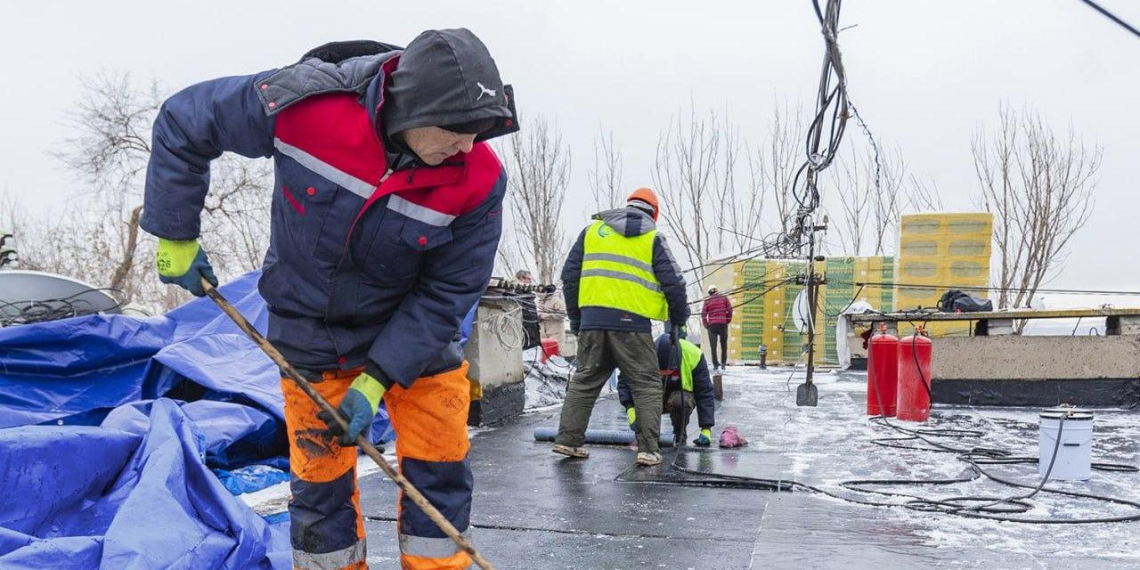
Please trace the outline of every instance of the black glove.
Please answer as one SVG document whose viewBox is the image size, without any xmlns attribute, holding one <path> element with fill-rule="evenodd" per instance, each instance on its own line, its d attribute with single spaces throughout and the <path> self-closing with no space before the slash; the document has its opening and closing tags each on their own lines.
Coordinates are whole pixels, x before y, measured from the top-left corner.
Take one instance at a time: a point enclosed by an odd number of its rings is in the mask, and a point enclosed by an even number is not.
<svg viewBox="0 0 1140 570">
<path fill-rule="evenodd" d="M 579 334 L 580 328 L 580 322 L 571 319 L 570 325 L 570 329 L 572 334 L 576 336 Z"/>
</svg>

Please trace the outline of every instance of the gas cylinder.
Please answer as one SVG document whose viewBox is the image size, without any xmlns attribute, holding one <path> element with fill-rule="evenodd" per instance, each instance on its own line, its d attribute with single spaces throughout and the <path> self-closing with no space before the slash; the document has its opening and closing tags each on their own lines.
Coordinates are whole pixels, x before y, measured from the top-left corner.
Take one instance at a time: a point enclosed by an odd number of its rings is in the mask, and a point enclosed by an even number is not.
<svg viewBox="0 0 1140 570">
<path fill-rule="evenodd" d="M 871 416 L 881 416 L 894 417 L 896 413 L 896 403 L 898 351 L 898 338 L 886 332 L 886 326 L 881 324 L 880 331 L 871 337 L 868 349 L 867 414 Z"/>
<path fill-rule="evenodd" d="M 898 358 L 897 417 L 901 420 L 923 422 L 929 418 L 930 411 L 932 372 L 932 343 L 920 326 L 913 334 L 902 338 L 898 342 Z"/>
</svg>

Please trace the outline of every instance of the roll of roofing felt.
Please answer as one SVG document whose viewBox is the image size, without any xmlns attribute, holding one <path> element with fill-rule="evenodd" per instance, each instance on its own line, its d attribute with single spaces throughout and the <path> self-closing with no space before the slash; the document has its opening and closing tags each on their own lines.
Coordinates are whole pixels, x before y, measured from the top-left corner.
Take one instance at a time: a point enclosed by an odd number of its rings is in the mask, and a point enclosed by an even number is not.
<svg viewBox="0 0 1140 570">
<path fill-rule="evenodd" d="M 598 430 L 588 429 L 585 434 L 586 444 L 605 445 L 629 445 L 635 441 L 635 434 L 630 430 Z M 534 440 L 541 442 L 553 442 L 557 434 L 557 428 L 545 427 L 537 427 L 534 431 Z M 673 447 L 673 433 L 661 433 L 659 443 L 661 447 Z"/>
</svg>

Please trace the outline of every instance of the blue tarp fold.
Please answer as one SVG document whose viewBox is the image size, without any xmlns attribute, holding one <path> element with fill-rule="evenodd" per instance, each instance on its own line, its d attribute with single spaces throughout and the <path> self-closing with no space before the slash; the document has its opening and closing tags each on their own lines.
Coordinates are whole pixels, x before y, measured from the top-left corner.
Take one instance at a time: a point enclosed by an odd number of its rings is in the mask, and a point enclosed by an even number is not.
<svg viewBox="0 0 1140 570">
<path fill-rule="evenodd" d="M 255 462 L 288 469 L 279 371 L 209 299 L 197 299 L 161 317 L 92 316 L 0 329 L 0 429 L 0 462 L 0 568 L 289 568 L 288 526 L 271 526 L 227 490 L 210 468 L 233 468 Z M 256 290 L 257 271 L 222 287 L 222 291 L 260 331 L 267 327 L 267 310 Z"/>
<path fill-rule="evenodd" d="M 172 400 L 160 399 L 151 404 L 145 433 L 134 433 L 108 427 L 68 426 L 30 426 L 0 431 L 0 488 L 6 489 L 0 510 L 0 566 L 7 569 L 40 568 L 289 568 L 288 533 L 275 529 L 230 494 L 201 460 L 205 450 L 199 447 L 200 438 L 187 414 Z"/>
<path fill-rule="evenodd" d="M 90 316 L 0 329 L 0 568 L 128 568 L 136 570 L 176 568 L 290 568 L 287 524 L 270 524 L 232 495 L 286 479 L 288 464 L 279 369 L 207 298 L 196 299 L 162 317 Z M 266 330 L 268 311 L 256 288 L 259 271 L 221 287 L 221 291 L 261 332 Z M 373 441 L 390 441 L 393 432 L 383 407 L 373 424 Z M 465 340 L 475 313 L 473 308 L 462 326 Z"/>
</svg>

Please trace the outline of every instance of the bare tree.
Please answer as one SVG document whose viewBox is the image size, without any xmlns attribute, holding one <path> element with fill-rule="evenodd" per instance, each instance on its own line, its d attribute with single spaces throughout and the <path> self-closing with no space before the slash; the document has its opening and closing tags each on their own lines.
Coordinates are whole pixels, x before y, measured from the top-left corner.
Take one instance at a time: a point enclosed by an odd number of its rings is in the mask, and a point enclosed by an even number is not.
<svg viewBox="0 0 1140 570">
<path fill-rule="evenodd" d="M 723 254 L 745 234 L 737 229 L 739 205 L 737 195 L 739 191 L 736 181 L 736 171 L 738 158 L 743 146 L 738 130 L 734 127 L 726 111 L 722 124 L 720 142 L 721 157 L 715 164 L 716 171 L 712 179 L 712 199 L 709 210 L 712 216 L 710 224 L 711 252 L 719 254 Z"/>
<path fill-rule="evenodd" d="M 868 222 L 870 218 L 870 202 L 871 192 L 867 191 L 867 182 L 862 161 L 847 154 L 840 154 L 836 167 L 837 172 L 828 179 L 837 196 L 841 216 L 832 216 L 831 226 L 839 240 L 842 253 L 851 256 L 858 256 L 863 249 Z"/>
<path fill-rule="evenodd" d="M 998 307 L 1024 307 L 1032 299 L 1041 285 L 1054 275 L 1064 260 L 1069 240 L 1088 222 L 1094 203 L 1095 178 L 1101 163 L 1102 151 L 1099 146 L 1088 146 L 1071 131 L 1060 136 L 1051 129 L 1040 114 L 1027 107 L 1018 112 L 1003 104 L 999 111 L 999 130 L 991 137 L 982 129 L 976 133 L 971 148 L 980 189 L 976 198 L 978 205 L 994 215 L 993 238 L 998 261 L 994 270 Z"/>
<path fill-rule="evenodd" d="M 663 218 L 691 267 L 698 268 L 693 285 L 703 291 L 703 280 L 712 260 L 730 253 L 753 251 L 762 243 L 762 225 L 766 194 L 771 180 L 784 176 L 785 162 L 772 163 L 763 147 L 752 148 L 739 133 L 726 113 L 722 117 L 710 110 L 704 117 L 691 110 L 686 117 L 679 112 L 659 139 L 653 173 L 653 181 L 661 198 Z M 748 175 L 746 183 L 740 183 L 741 153 L 747 156 Z M 782 161 L 785 149 L 781 148 L 775 153 Z M 790 190 L 791 176 L 785 183 Z M 791 170 L 793 162 L 787 162 L 787 168 Z"/>
<path fill-rule="evenodd" d="M 727 241 L 726 246 L 741 253 L 763 241 L 762 224 L 764 220 L 764 180 L 756 168 L 747 141 L 731 141 L 725 148 L 725 156 L 722 182 L 726 190 L 722 204 L 725 208 L 720 215 L 720 233 Z M 748 185 L 742 188 L 737 186 L 733 174 L 736 167 L 736 156 L 741 150 L 748 155 Z"/>
<path fill-rule="evenodd" d="M 134 276 L 139 245 L 139 221 L 141 217 L 141 181 L 150 153 L 150 125 L 162 101 L 160 90 L 155 82 L 143 88 L 136 87 L 127 74 L 117 76 L 103 75 L 80 79 L 82 94 L 75 110 L 67 114 L 67 124 L 75 134 L 55 156 L 74 172 L 92 191 L 85 193 L 91 202 L 87 207 L 70 211 L 63 223 L 69 226 L 68 237 L 60 245 L 61 253 L 74 259 L 86 259 L 86 267 L 70 266 L 70 273 L 89 274 L 88 281 L 117 290 L 126 299 L 138 297 L 141 290 Z M 73 242 L 80 235 L 83 241 Z"/>
<path fill-rule="evenodd" d="M 716 253 L 714 240 L 718 231 L 711 214 L 717 191 L 714 187 L 721 157 L 722 124 L 715 112 L 709 111 L 707 118 L 698 117 L 691 109 L 686 121 L 679 112 L 658 141 L 653 177 L 661 202 L 661 214 L 677 243 L 681 246 L 691 267 L 700 267 Z M 700 289 L 703 272 L 696 272 L 696 286 Z"/>
<path fill-rule="evenodd" d="M 603 136 L 599 136 L 594 143 L 594 166 L 588 172 L 589 181 L 595 210 L 601 211 L 618 207 L 624 202 L 625 190 L 622 185 L 623 167 L 623 158 L 621 152 L 615 145 L 612 130 Z"/>
<path fill-rule="evenodd" d="M 269 242 L 271 208 L 270 204 L 273 191 L 274 177 L 272 162 L 267 160 L 254 161 L 232 154 L 226 154 L 214 162 L 212 170 L 212 191 L 208 196 L 203 210 L 206 215 L 204 221 L 203 241 L 215 262 L 222 266 L 234 268 L 237 275 L 261 267 Z"/>
<path fill-rule="evenodd" d="M 542 116 L 532 120 L 525 134 L 512 136 L 505 152 L 509 177 L 509 201 L 519 258 L 534 263 L 534 271 L 542 283 L 553 283 L 568 251 L 565 233 L 562 223 L 562 209 L 571 171 L 571 153 L 564 145 L 556 123 L 552 128 Z M 509 264 L 513 260 L 511 254 L 500 253 L 500 260 Z M 504 240 L 504 244 L 508 247 L 511 240 Z"/>
<path fill-rule="evenodd" d="M 933 178 L 923 179 L 913 174 L 909 178 L 909 187 L 906 193 L 906 197 L 909 211 L 913 212 L 934 211 L 942 211 L 944 207 L 940 192 Z"/>
<path fill-rule="evenodd" d="M 785 103 L 783 106 L 774 108 L 766 139 L 755 148 L 749 160 L 753 180 L 759 180 L 764 190 L 772 195 L 772 203 L 775 207 L 776 226 L 774 230 L 784 233 L 789 232 L 794 224 L 797 206 L 793 193 L 796 172 L 799 167 L 805 130 L 800 107 L 792 109 Z"/>
<path fill-rule="evenodd" d="M 153 274 L 154 239 L 140 232 L 144 178 L 151 150 L 151 128 L 165 95 L 155 82 L 139 87 L 128 75 L 101 75 L 81 79 L 80 99 L 75 109 L 64 119 L 73 134 L 54 155 L 82 182 L 84 189 L 64 209 L 42 219 L 43 234 L 34 232 L 22 242 L 31 266 L 85 280 L 93 285 L 115 289 L 123 300 L 135 300 L 156 308 L 168 309 L 188 299 L 188 294 L 168 291 Z M 226 155 L 214 163 L 215 175 L 204 213 L 204 246 L 214 254 L 212 259 L 219 276 L 225 279 L 260 266 L 268 240 L 268 203 L 272 181 L 269 163 Z"/>
<path fill-rule="evenodd" d="M 836 162 L 838 173 L 829 180 L 839 204 L 840 219 L 832 222 L 838 234 L 843 253 L 852 256 L 868 255 L 879 256 L 891 252 L 895 239 L 894 235 L 904 206 L 904 186 L 907 179 L 907 167 L 900 148 L 889 151 L 877 143 L 864 146 L 861 151 L 855 150 L 840 154 Z"/>
</svg>

